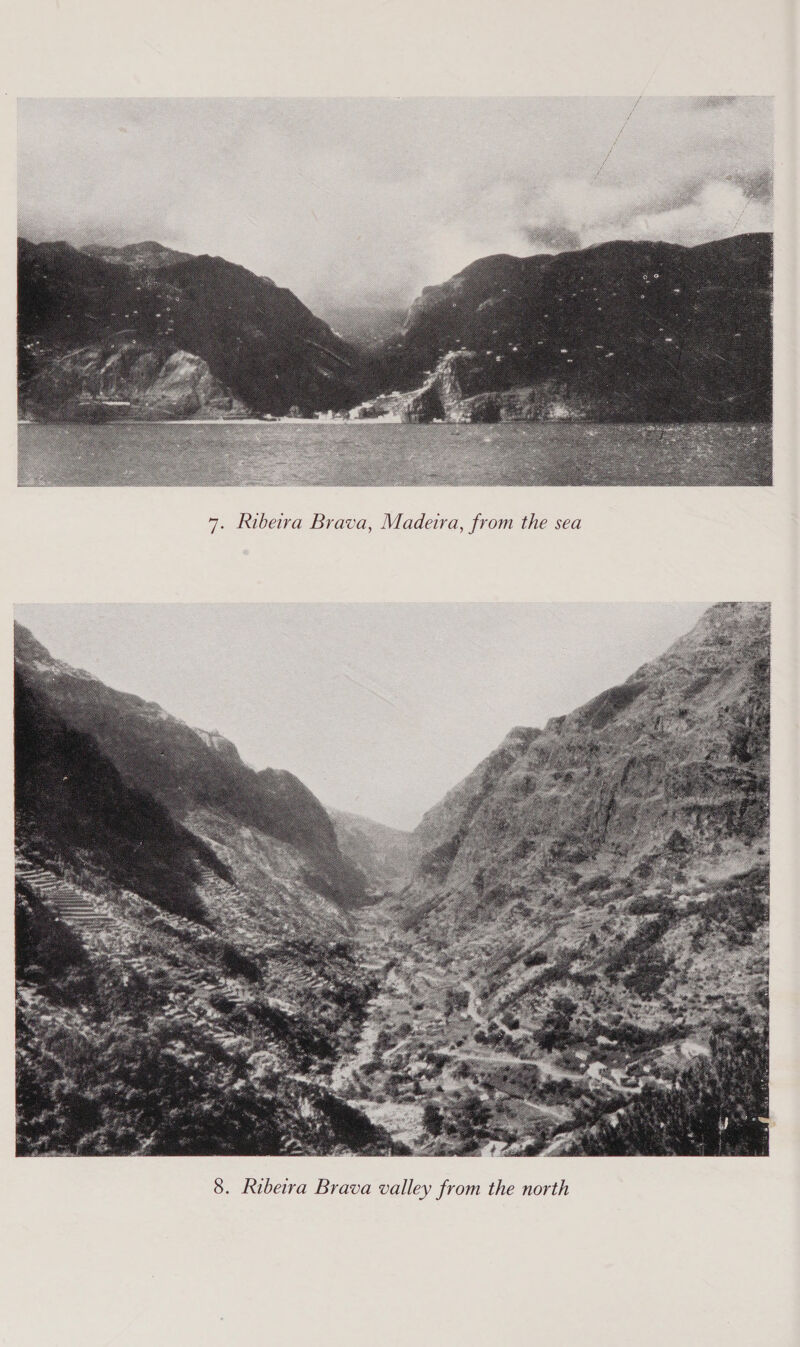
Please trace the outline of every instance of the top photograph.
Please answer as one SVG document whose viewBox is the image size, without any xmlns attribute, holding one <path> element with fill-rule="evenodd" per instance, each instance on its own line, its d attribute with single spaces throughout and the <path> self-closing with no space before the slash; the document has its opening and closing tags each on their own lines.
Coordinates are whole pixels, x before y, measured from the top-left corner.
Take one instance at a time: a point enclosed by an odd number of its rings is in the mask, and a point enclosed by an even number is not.
<svg viewBox="0 0 800 1347">
<path fill-rule="evenodd" d="M 772 484 L 773 116 L 769 97 L 620 98 L 30 99 L 18 101 L 18 481 L 21 486 L 763 486 Z"/>
</svg>

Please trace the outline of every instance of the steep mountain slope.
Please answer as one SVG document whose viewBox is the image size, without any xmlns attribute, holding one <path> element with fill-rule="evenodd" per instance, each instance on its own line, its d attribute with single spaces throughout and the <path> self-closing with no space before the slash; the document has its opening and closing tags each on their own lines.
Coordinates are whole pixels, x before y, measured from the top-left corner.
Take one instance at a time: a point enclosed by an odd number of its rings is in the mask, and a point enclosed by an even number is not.
<svg viewBox="0 0 800 1347">
<path fill-rule="evenodd" d="M 423 387 L 399 405 L 406 420 L 583 419 L 601 421 L 764 421 L 771 417 L 771 235 L 753 233 L 690 248 L 664 243 L 609 242 L 575 252 L 519 258 L 503 255 L 481 258 L 441 285 L 426 288 L 409 311 L 401 333 L 385 342 L 378 353 L 378 381 L 384 390 Z"/>
<path fill-rule="evenodd" d="M 187 756 L 189 727 L 54 660 L 27 632 L 19 630 L 16 674 L 17 1022 L 18 1151 L 23 1154 L 319 1153 L 392 1151 L 392 1140 L 328 1088 L 334 1062 L 357 1037 L 374 982 L 351 948 L 349 917 L 330 894 L 350 871 L 337 852 L 331 824 L 313 796 L 287 773 L 250 773 L 226 741 L 200 742 L 201 752 Z M 209 802 L 215 760 L 220 765 L 219 798 Z M 182 756 L 171 772 L 157 773 L 158 764 Z M 152 716 L 162 728 L 149 735 Z"/>
<path fill-rule="evenodd" d="M 596 870 L 607 862 L 619 873 L 689 855 L 695 858 L 730 849 L 747 849 L 766 832 L 768 799 L 768 611 L 764 605 L 730 604 L 710 608 L 695 628 L 658 659 L 566 717 L 549 722 L 544 731 L 514 730 L 501 747 L 422 821 L 418 832 L 428 851 L 419 864 L 430 901 L 428 877 L 435 877 L 440 892 L 458 888 L 462 915 L 471 900 L 484 913 L 494 893 L 500 901 L 513 886 L 562 864 Z"/>
<path fill-rule="evenodd" d="M 140 417 L 208 415 L 285 414 L 295 405 L 302 411 L 339 408 L 358 399 L 359 361 L 352 349 L 287 290 L 221 258 L 173 254 L 154 243 L 79 251 L 64 242 L 35 244 L 19 240 L 18 303 L 20 401 L 24 414 L 45 419 L 67 419 L 133 415 Z"/>
<path fill-rule="evenodd" d="M 382 954 L 384 971 L 355 1067 L 339 1084 L 361 1107 L 426 1153 L 705 1153 L 765 1152 L 768 966 L 769 609 L 761 604 L 723 604 L 707 610 L 695 628 L 661 656 L 579 709 L 538 729 L 517 729 L 424 819 L 416 832 L 423 852 L 408 888 L 358 918 L 367 947 Z"/>
<path fill-rule="evenodd" d="M 347 906 L 362 900 L 364 879 L 340 854 L 331 820 L 311 792 L 290 773 L 272 769 L 256 772 L 243 763 L 234 745 L 219 735 L 193 729 L 160 708 L 133 695 L 112 690 L 97 679 L 56 660 L 23 628 L 18 625 L 15 631 L 15 656 L 18 668 L 69 726 L 91 735 L 128 784 L 145 791 L 166 805 L 175 817 L 188 823 L 199 814 L 221 814 L 231 828 L 255 829 L 260 836 L 291 844 L 303 858 L 307 885 Z"/>
<path fill-rule="evenodd" d="M 420 849 L 415 835 L 348 812 L 330 809 L 328 813 L 334 825 L 338 844 L 342 854 L 364 875 L 370 895 L 381 895 L 408 881 Z"/>
<path fill-rule="evenodd" d="M 89 853 L 102 864 L 109 877 L 168 910 L 200 920 L 204 914 L 196 891 L 204 869 L 227 878 L 226 869 L 210 848 L 175 822 L 168 811 L 148 794 L 125 785 L 112 763 L 100 752 L 91 736 L 70 728 L 49 709 L 45 699 L 28 684 L 23 673 L 18 671 L 15 680 L 15 797 L 18 823 L 17 842 L 21 846 L 26 840 L 71 864 L 79 864 L 82 855 Z"/>
</svg>

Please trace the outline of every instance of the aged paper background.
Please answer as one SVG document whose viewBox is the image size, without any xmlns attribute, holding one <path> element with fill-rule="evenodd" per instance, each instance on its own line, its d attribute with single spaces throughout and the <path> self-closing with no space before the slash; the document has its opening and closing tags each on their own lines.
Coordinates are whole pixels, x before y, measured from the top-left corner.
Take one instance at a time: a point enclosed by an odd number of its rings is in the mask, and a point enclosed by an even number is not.
<svg viewBox="0 0 800 1347">
<path fill-rule="evenodd" d="M 792 776 L 795 606 L 790 529 L 796 485 L 792 409 L 792 5 L 788 0 L 475 0 L 266 0 L 137 0 L 30 0 L 26 6 L 6 2 L 0 134 L 0 193 L 2 593 L 0 822 L 2 827 L 0 1146 L 6 1315 L 0 1341 L 10 1347 L 214 1347 L 218 1344 L 486 1344 L 675 1344 L 790 1347 L 800 1322 L 791 1284 L 799 1250 L 792 1195 L 798 1132 L 792 1097 L 796 1079 Z M 389 1160 L 13 1159 L 11 627 L 13 602 L 479 600 L 772 600 L 773 608 L 772 1152 L 769 1159 Z M 593 489 L 16 489 L 14 339 L 14 129 L 16 96 L 349 95 L 724 94 L 774 94 L 777 138 L 775 487 L 768 489 L 609 488 Z M 252 508 L 356 513 L 389 509 L 451 510 L 457 494 L 460 510 L 579 512 L 585 521 L 580 535 L 495 535 L 470 541 L 443 535 L 401 536 L 208 535 L 207 517 Z M 223 1172 L 233 1189 L 245 1173 L 309 1179 L 452 1178 L 468 1165 L 469 1181 L 568 1179 L 572 1195 L 551 1205 L 499 1200 L 435 1205 L 355 1199 L 214 1199 L 212 1177 Z"/>
</svg>

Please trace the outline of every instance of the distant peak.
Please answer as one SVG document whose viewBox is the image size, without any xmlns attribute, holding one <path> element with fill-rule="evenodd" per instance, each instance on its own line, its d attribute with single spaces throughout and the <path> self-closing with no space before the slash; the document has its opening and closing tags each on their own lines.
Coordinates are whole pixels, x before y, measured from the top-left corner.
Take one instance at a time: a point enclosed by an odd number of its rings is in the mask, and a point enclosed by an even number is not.
<svg viewBox="0 0 800 1347">
<path fill-rule="evenodd" d="M 192 254 L 169 248 L 154 240 L 146 241 L 116 247 L 111 245 L 95 244 L 84 245 L 79 251 L 87 255 L 115 265 L 124 265 L 135 268 L 160 268 L 191 259 Z"/>
</svg>

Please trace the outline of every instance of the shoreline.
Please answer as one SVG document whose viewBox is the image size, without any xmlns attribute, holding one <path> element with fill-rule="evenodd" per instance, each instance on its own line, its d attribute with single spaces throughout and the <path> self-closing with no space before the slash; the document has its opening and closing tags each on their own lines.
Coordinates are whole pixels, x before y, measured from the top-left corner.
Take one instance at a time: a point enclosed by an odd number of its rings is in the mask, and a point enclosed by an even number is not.
<svg viewBox="0 0 800 1347">
<path fill-rule="evenodd" d="M 505 425 L 612 427 L 642 426 L 669 427 L 717 426 L 752 430 L 763 427 L 773 428 L 773 421 L 730 421 L 726 420 L 688 421 L 654 421 L 650 420 L 594 421 L 587 419 L 554 418 L 537 420 L 530 418 L 509 418 L 494 422 L 476 422 L 457 421 L 405 422 L 392 418 L 362 418 L 325 420 L 314 418 L 285 417 L 266 420 L 259 418 L 245 418 L 181 419 L 121 418 L 98 422 L 74 420 L 56 421 L 42 421 L 18 417 L 17 426 L 65 427 L 89 427 L 97 429 L 123 425 L 148 426 L 195 426 L 260 425 L 267 426 L 290 425 L 324 427 L 372 427 L 384 425 L 431 426 L 488 427 L 496 429 Z"/>
</svg>

